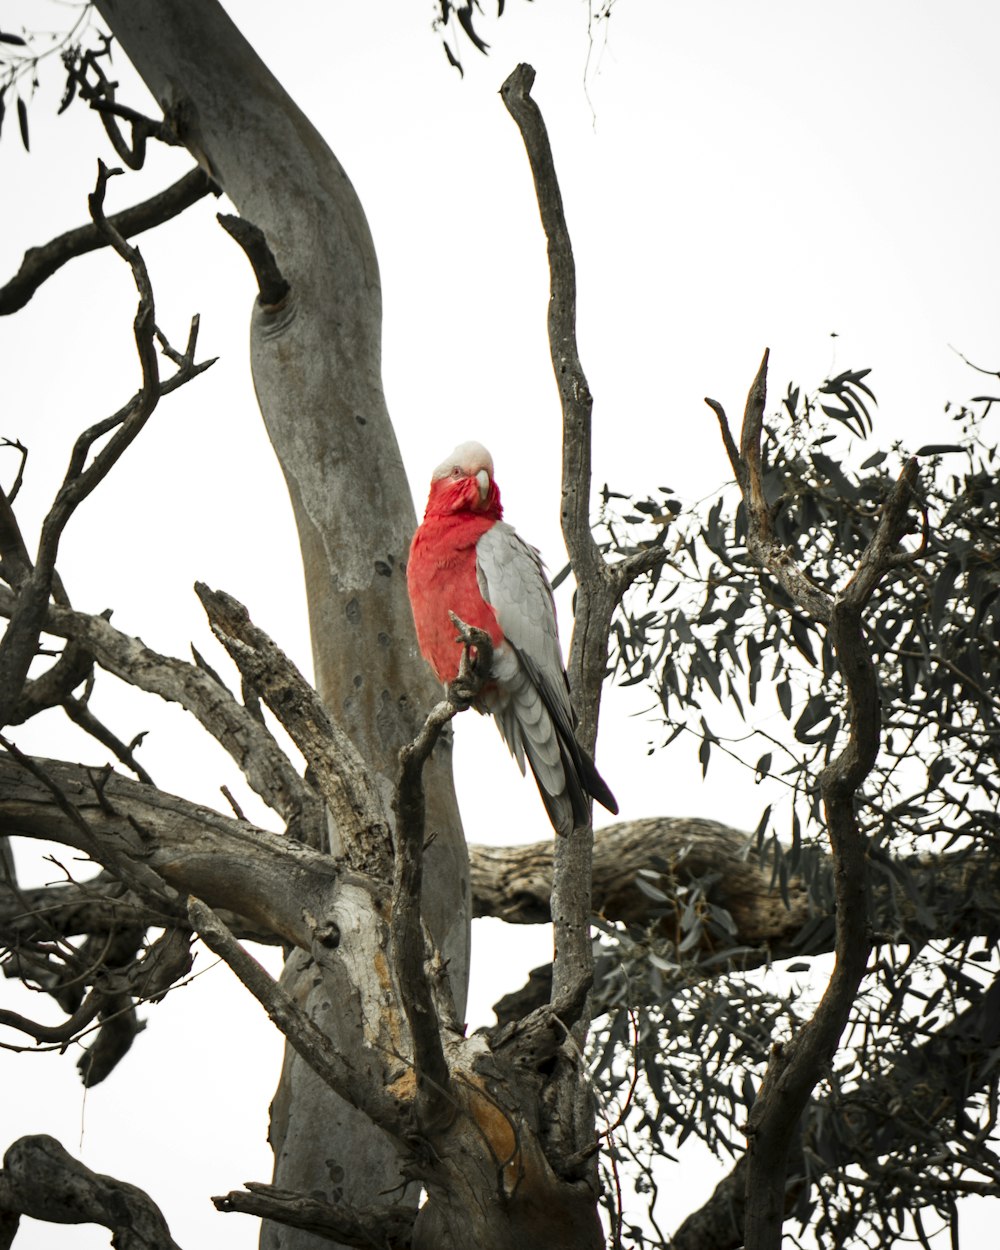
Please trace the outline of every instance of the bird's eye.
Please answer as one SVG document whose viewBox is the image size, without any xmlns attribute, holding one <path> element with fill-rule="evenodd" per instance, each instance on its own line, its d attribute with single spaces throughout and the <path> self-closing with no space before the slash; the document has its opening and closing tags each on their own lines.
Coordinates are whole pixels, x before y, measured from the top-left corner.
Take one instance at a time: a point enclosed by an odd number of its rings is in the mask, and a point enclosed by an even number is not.
<svg viewBox="0 0 1000 1250">
<path fill-rule="evenodd" d="M 451 471 L 451 477 L 456 479 L 462 477 L 462 469 L 458 466 L 454 466 Z"/>
</svg>

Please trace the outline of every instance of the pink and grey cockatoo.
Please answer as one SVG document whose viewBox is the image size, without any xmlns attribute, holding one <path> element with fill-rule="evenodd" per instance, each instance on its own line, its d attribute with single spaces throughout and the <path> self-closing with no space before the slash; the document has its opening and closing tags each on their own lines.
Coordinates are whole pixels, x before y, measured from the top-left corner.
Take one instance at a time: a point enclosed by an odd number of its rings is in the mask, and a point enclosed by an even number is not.
<svg viewBox="0 0 1000 1250">
<path fill-rule="evenodd" d="M 560 649 L 553 595 L 537 549 L 524 542 L 502 518 L 502 508 L 490 454 L 480 443 L 466 442 L 457 447 L 433 472 L 425 517 L 413 537 L 407 568 L 407 580 L 419 647 L 440 681 L 448 684 L 457 677 L 463 648 L 448 612 L 489 635 L 494 649 L 490 678 L 474 704 L 478 711 L 491 714 L 523 774 L 527 759 L 555 832 L 564 836 L 589 822 L 588 794 L 616 814 L 616 801 L 587 754 L 576 741 L 569 687 Z"/>
</svg>

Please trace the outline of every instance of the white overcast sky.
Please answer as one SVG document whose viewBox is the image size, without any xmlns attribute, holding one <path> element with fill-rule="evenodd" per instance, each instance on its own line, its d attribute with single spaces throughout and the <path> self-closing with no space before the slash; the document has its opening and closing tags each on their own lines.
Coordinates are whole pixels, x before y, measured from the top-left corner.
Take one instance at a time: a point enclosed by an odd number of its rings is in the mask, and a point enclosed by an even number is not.
<svg viewBox="0 0 1000 1250">
<path fill-rule="evenodd" d="M 876 435 L 918 443 L 949 436 L 943 404 L 984 389 L 952 350 L 1000 368 L 1000 232 L 997 228 L 1000 8 L 993 2 L 620 0 L 589 36 L 587 0 L 509 0 L 501 22 L 482 20 L 490 57 L 463 45 L 464 81 L 449 67 L 431 26 L 432 0 L 229 1 L 228 10 L 337 153 L 363 200 L 379 254 L 385 307 L 384 368 L 387 396 L 419 511 L 430 470 L 456 442 L 475 437 L 491 447 L 508 517 L 557 570 L 564 558 L 558 526 L 559 410 L 547 355 L 545 250 L 522 143 L 496 92 L 518 60 L 536 65 L 535 95 L 549 126 L 578 265 L 580 350 L 594 395 L 595 480 L 638 492 L 666 483 L 690 501 L 715 490 L 728 471 L 706 393 L 738 415 L 764 346 L 770 346 L 773 399 L 790 379 L 811 387 L 833 370 L 868 366 L 880 404 Z M 116 625 L 163 651 L 185 656 L 190 642 L 215 655 L 191 587 L 196 577 L 231 591 L 308 672 L 309 647 L 297 546 L 284 487 L 255 408 L 246 355 L 253 282 L 244 257 L 214 223 L 214 200 L 140 241 L 155 286 L 159 326 L 182 344 L 191 312 L 202 313 L 202 353 L 221 357 L 211 373 L 165 401 L 126 458 L 71 523 L 59 567 L 77 608 L 114 608 Z M 253 1223 L 214 1213 L 206 1196 L 270 1174 L 264 1132 L 280 1047 L 262 1013 L 218 966 L 156 1008 L 123 1067 L 84 1100 L 69 1056 L 1 1056 L 0 1146 L 27 1132 L 52 1132 L 91 1166 L 150 1189 L 182 1246 L 251 1247 Z M 130 396 L 138 375 L 130 337 L 135 293 L 122 262 L 99 254 L 55 276 L 21 315 L 0 322 L 1 432 L 32 448 L 19 512 L 30 536 L 57 488 L 74 435 Z M 83 221 L 97 156 L 114 161 L 94 118 L 78 105 L 58 119 L 59 65 L 47 64 L 30 111 L 32 154 L 22 152 L 10 101 L 0 148 L 0 281 L 16 270 L 24 249 Z M 599 760 L 626 816 L 699 814 L 752 828 L 766 799 L 741 771 L 716 759 L 703 785 L 693 747 L 647 756 L 657 726 L 637 714 L 641 700 L 608 697 Z M 183 717 L 102 677 L 94 700 L 124 738 L 150 728 L 142 756 L 160 786 L 217 805 L 220 784 L 239 785 L 222 753 L 183 733 Z M 546 832 L 532 784 L 521 783 L 493 728 L 466 715 L 458 727 L 457 774 L 470 839 L 529 840 Z M 476 1019 L 546 951 L 538 935 L 478 925 Z M 149 170 L 112 183 L 108 208 L 124 207 L 172 181 L 191 165 L 186 153 L 156 152 Z M 25 750 L 104 763 L 100 748 L 80 745 L 53 715 L 16 732 Z M 0 23 L 7 30 L 66 26 L 70 9 L 47 0 L 3 0 Z M 20 1234 L 18 1250 L 107 1245 L 100 1230 L 33 1227 Z M 712 1173 L 690 1164 L 660 1220 L 668 1228 L 712 1187 Z M 150 108 L 125 65 L 117 64 L 123 100 Z M 4 1001 L 40 1013 L 42 1006 L 4 989 Z"/>
</svg>

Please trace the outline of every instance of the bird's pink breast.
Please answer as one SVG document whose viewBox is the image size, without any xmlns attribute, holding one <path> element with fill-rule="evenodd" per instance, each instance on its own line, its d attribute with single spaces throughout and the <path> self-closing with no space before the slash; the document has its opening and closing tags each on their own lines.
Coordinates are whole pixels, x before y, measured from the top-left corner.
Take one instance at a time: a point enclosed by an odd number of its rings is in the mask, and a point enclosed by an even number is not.
<svg viewBox="0 0 1000 1250">
<path fill-rule="evenodd" d="M 466 623 L 487 631 L 496 646 L 504 638 L 492 609 L 480 592 L 476 570 L 476 542 L 495 523 L 493 518 L 463 513 L 444 516 L 428 516 L 417 530 L 411 545 L 407 568 L 407 582 L 420 650 L 442 682 L 450 682 L 457 676 L 462 646 L 456 640 L 456 630 L 448 614 L 453 612 Z"/>
</svg>

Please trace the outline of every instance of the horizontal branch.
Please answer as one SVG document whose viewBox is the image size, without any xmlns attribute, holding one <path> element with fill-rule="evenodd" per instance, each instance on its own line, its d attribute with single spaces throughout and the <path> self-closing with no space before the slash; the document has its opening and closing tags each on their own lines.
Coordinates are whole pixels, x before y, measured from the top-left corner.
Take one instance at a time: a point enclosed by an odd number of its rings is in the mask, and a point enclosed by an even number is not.
<svg viewBox="0 0 1000 1250">
<path fill-rule="evenodd" d="M 81 765 L 40 761 L 76 803 L 97 842 L 135 836 L 135 825 L 142 828 L 148 862 L 178 889 L 204 897 L 216 910 L 227 909 L 226 924 L 246 940 L 284 939 L 309 948 L 310 935 L 300 925 L 289 933 L 286 912 L 295 894 L 315 912 L 317 894 L 336 880 L 360 881 L 332 859 L 281 836 L 113 773 L 103 788 L 112 811 L 105 810 L 97 799 L 90 772 Z M 597 914 L 610 921 L 650 927 L 666 908 L 635 883 L 644 873 L 660 871 L 665 860 L 681 884 L 710 873 L 722 873 L 710 897 L 730 912 L 736 924 L 735 944 L 757 947 L 779 960 L 830 950 L 831 932 L 803 941 L 798 936 L 811 913 L 804 885 L 789 881 L 787 906 L 772 881 L 772 867 L 745 853 L 749 835 L 720 823 L 694 818 L 664 817 L 612 824 L 595 836 L 594 900 Z M 978 893 L 1000 891 L 1000 862 L 988 857 L 948 854 L 900 861 L 874 877 L 872 921 L 878 941 L 962 939 L 984 932 Z M 470 846 L 473 915 L 522 924 L 548 924 L 552 865 L 552 838 L 519 846 Z M 45 907 L 47 922 L 67 937 L 103 932 L 118 920 L 144 917 L 148 925 L 165 922 L 128 895 L 115 896 L 112 875 L 105 874 L 90 882 L 21 892 L 30 909 Z M 12 760 L 0 756 L 0 833 L 80 845 L 79 835 L 48 792 Z M 0 930 L 28 934 L 32 923 L 16 898 L 0 891 Z M 265 908 L 260 901 L 287 873 L 292 877 Z M 894 885 L 895 875 L 908 873 L 911 886 Z M 928 916 L 941 917 L 941 929 L 927 923 Z M 916 913 L 923 895 L 933 904 Z"/>
<path fill-rule="evenodd" d="M 0 829 L 4 834 L 55 841 L 82 850 L 113 871 L 117 857 L 126 857 L 155 874 L 181 895 L 195 894 L 214 908 L 236 913 L 251 931 L 264 930 L 309 952 L 315 933 L 307 917 L 327 916 L 340 883 L 370 886 L 363 878 L 345 872 L 338 862 L 296 841 L 241 822 L 114 773 L 98 776 L 82 766 L 43 760 L 34 762 L 60 790 L 86 828 L 87 836 L 45 784 L 9 757 L 0 757 Z"/>
<path fill-rule="evenodd" d="M 116 1250 L 179 1250 L 158 1207 L 146 1193 L 132 1185 L 94 1172 L 68 1154 L 58 1141 L 48 1135 L 22 1137 L 7 1150 L 0 1176 L 0 1229 L 5 1222 L 3 1216 L 27 1216 L 38 1220 L 66 1224 L 96 1223 L 111 1230 Z"/>
<path fill-rule="evenodd" d="M 407 1250 L 410 1244 L 414 1218 L 412 1210 L 402 1208 L 397 1211 L 381 1207 L 368 1209 L 333 1203 L 312 1195 L 296 1193 L 268 1184 L 247 1182 L 245 1191 L 234 1191 L 211 1200 L 220 1212 L 238 1212 L 301 1229 L 332 1241 L 369 1250 L 377 1246 L 385 1250 Z"/>
<path fill-rule="evenodd" d="M 108 245 L 109 239 L 93 222 L 65 233 L 40 246 L 28 248 L 18 271 L 0 290 L 0 316 L 17 312 L 27 304 L 42 284 L 70 260 Z M 123 237 L 127 239 L 164 223 L 182 212 L 210 192 L 218 195 L 218 188 L 201 167 L 196 167 L 165 190 L 134 206 L 108 217 L 108 222 Z"/>
<path fill-rule="evenodd" d="M 7 888 L 0 876 L 0 943 L 12 946 L 45 938 L 60 940 L 83 936 L 102 937 L 119 929 L 123 923 L 144 927 L 159 927 L 171 921 L 170 917 L 156 912 L 143 900 L 126 890 L 112 873 L 103 871 L 91 879 L 14 890 Z M 223 920 L 240 940 L 272 945 L 281 944 L 281 938 L 272 930 L 253 924 L 232 912 L 220 909 Z M 151 817 L 148 805 L 144 812 L 144 831 L 158 837 L 168 836 Z M 201 809 L 191 804 L 188 819 L 197 823 Z M 187 804 L 186 800 L 177 799 L 177 804 Z"/>
</svg>

